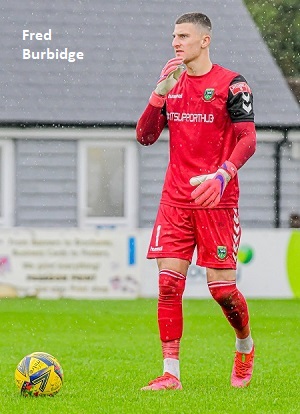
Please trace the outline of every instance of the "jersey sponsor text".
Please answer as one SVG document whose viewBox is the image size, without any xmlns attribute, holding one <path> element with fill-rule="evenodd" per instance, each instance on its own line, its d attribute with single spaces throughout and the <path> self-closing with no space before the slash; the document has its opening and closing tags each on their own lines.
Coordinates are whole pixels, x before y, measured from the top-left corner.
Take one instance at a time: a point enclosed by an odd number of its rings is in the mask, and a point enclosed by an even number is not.
<svg viewBox="0 0 300 414">
<path fill-rule="evenodd" d="M 167 117 L 168 121 L 183 122 L 196 122 L 213 123 L 214 121 L 214 114 L 191 113 L 167 112 Z"/>
</svg>

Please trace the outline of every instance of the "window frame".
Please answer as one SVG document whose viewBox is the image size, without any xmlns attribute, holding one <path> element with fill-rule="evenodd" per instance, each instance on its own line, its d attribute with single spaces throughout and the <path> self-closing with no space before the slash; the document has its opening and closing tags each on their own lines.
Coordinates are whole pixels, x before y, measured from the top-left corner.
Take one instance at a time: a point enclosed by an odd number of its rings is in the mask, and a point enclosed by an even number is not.
<svg viewBox="0 0 300 414">
<path fill-rule="evenodd" d="M 0 138 L 0 144 L 2 156 L 1 163 L 1 202 L 0 227 L 10 227 L 14 225 L 14 195 L 15 185 L 14 164 L 15 166 L 14 157 L 14 148 L 12 139 L 6 139 Z"/>
<path fill-rule="evenodd" d="M 78 228 L 113 228 L 118 227 L 135 228 L 138 222 L 137 209 L 138 192 L 137 189 L 137 152 L 136 143 L 133 139 L 129 139 L 120 131 L 118 138 L 115 133 L 106 132 L 105 137 L 101 133 L 101 140 L 89 139 L 81 139 L 78 143 Z M 124 217 L 118 217 L 114 216 L 108 217 L 88 217 L 87 214 L 87 151 L 91 147 L 109 148 L 118 147 L 124 148 L 124 170 L 125 174 L 124 179 L 125 184 L 124 197 Z M 133 131 L 131 136 L 135 137 Z"/>
</svg>

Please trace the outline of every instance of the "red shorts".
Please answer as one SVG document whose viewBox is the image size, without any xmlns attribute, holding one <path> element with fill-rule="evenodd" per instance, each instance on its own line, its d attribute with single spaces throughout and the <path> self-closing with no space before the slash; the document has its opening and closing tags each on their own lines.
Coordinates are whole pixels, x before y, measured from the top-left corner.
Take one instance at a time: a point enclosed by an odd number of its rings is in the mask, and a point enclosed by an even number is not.
<svg viewBox="0 0 300 414">
<path fill-rule="evenodd" d="M 208 268 L 236 269 L 237 252 L 239 245 L 241 233 L 238 211 L 238 208 L 210 209 L 185 209 L 167 205 L 160 204 L 148 251 L 147 258 L 177 258 L 190 261 L 191 263 L 195 247 L 197 248 L 197 257 L 196 264 Z"/>
</svg>

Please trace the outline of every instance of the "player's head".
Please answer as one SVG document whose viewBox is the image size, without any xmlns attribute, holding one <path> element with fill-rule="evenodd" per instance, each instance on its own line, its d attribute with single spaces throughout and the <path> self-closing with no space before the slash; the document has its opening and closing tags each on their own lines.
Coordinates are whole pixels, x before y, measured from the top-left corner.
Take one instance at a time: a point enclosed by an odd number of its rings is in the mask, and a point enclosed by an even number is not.
<svg viewBox="0 0 300 414">
<path fill-rule="evenodd" d="M 209 17 L 202 13 L 196 12 L 192 12 L 190 13 L 186 13 L 182 15 L 176 19 L 175 24 L 191 23 L 195 25 L 198 25 L 202 32 L 207 34 L 211 36 L 212 30 L 212 24 L 209 18 Z"/>
<path fill-rule="evenodd" d="M 212 26 L 210 19 L 206 15 L 196 12 L 191 13 L 186 13 L 176 19 L 173 35 L 173 40 L 172 44 L 176 56 L 182 58 L 184 63 L 187 64 L 193 61 L 197 61 L 199 59 L 208 58 L 209 54 L 208 50 L 209 48 L 211 38 Z"/>
</svg>

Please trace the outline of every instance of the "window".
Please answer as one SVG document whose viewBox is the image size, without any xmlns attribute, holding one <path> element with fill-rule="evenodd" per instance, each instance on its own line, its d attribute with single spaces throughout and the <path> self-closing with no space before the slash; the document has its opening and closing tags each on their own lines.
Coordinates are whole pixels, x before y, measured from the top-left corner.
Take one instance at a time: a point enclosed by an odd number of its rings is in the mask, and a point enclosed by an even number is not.
<svg viewBox="0 0 300 414">
<path fill-rule="evenodd" d="M 87 215 L 90 217 L 124 217 L 124 188 L 125 184 L 124 180 L 125 174 L 125 148 L 119 147 L 114 148 L 110 147 L 90 146 L 87 150 L 87 201 Z"/>
<path fill-rule="evenodd" d="M 9 227 L 13 225 L 14 211 L 13 205 L 14 183 L 13 172 L 14 168 L 13 155 L 13 144 L 11 140 L 2 140 L 1 138 L 0 143 L 0 227 Z"/>
<path fill-rule="evenodd" d="M 101 138 L 101 142 L 81 140 L 79 144 L 79 227 L 113 227 L 118 226 L 135 227 L 137 223 L 136 206 L 137 202 L 136 145 L 132 140 L 109 139 L 109 132 L 106 140 Z"/>
</svg>

